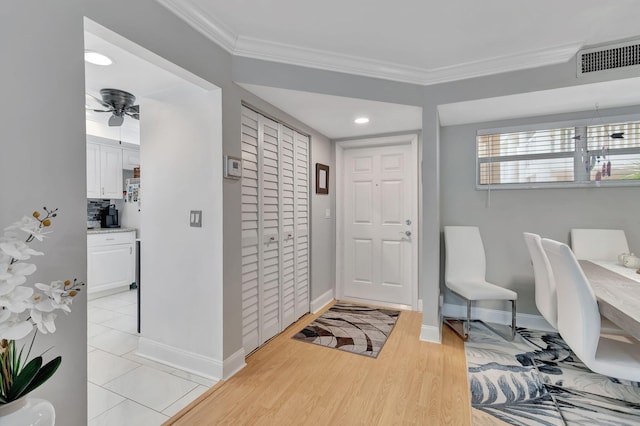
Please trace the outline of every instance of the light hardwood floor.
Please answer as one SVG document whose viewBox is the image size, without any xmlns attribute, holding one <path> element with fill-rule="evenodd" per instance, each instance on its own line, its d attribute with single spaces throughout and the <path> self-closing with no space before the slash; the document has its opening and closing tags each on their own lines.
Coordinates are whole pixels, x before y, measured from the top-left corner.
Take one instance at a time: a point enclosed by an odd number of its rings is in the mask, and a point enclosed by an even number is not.
<svg viewBox="0 0 640 426">
<path fill-rule="evenodd" d="M 447 327 L 443 327 L 443 343 L 439 345 L 419 341 L 422 314 L 403 310 L 394 329 L 377 359 L 366 357 L 293 340 L 292 336 L 319 315 L 307 315 L 247 358 L 247 366 L 227 381 L 221 382 L 167 422 L 164 425 L 231 425 L 382 425 L 403 424 L 426 425 L 470 425 L 470 404 L 463 342 Z"/>
</svg>

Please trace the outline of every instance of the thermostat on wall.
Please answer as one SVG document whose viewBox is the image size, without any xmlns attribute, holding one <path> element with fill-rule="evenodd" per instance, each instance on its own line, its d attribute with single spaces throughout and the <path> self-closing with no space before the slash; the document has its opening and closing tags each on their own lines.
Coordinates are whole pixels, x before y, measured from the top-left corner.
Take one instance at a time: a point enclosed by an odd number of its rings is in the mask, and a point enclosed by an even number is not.
<svg viewBox="0 0 640 426">
<path fill-rule="evenodd" d="M 232 179 L 240 179 L 242 176 L 242 160 L 241 158 L 229 156 L 225 155 L 224 160 L 224 177 Z"/>
</svg>

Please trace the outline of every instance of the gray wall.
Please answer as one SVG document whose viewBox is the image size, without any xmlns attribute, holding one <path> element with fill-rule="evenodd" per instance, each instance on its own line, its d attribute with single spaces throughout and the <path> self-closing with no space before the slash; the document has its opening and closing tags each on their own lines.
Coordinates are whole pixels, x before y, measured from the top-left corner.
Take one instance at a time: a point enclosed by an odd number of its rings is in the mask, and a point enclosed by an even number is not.
<svg viewBox="0 0 640 426">
<path fill-rule="evenodd" d="M 50 235 L 44 242 L 33 244 L 46 255 L 32 259 L 39 270 L 27 280 L 29 284 L 76 277 L 86 282 L 86 151 L 84 115 L 84 100 L 83 27 L 80 0 L 70 0 L 63 2 L 4 2 L 0 16 L 0 39 L 2 58 L 0 78 L 4 100 L 0 105 L 0 229 L 42 207 L 59 208 L 59 217 L 55 218 Z M 70 315 L 59 314 L 56 334 L 38 335 L 32 355 L 53 347 L 44 357 L 48 361 L 58 355 L 62 355 L 62 365 L 55 375 L 32 395 L 50 400 L 55 405 L 58 425 L 86 425 L 86 293 L 82 292 L 75 298 Z"/>
<path fill-rule="evenodd" d="M 514 120 L 447 127 L 441 128 L 441 163 L 447 167 L 441 167 L 441 225 L 474 225 L 480 227 L 487 258 L 487 280 L 518 292 L 518 311 L 524 313 L 539 314 L 535 306 L 533 272 L 522 232 L 534 232 L 569 244 L 570 228 L 608 228 L 625 229 L 631 250 L 640 250 L 640 230 L 638 226 L 640 213 L 640 191 L 639 187 L 491 190 L 489 206 L 487 190 L 476 190 L 475 139 L 477 130 L 505 127 L 536 123 L 546 123 L 593 117 L 593 111 L 579 114 L 566 114 L 523 120 Z M 640 113 L 640 108 L 631 108 L 599 111 L 600 116 Z M 446 303 L 460 303 L 454 296 L 446 294 Z M 506 309 L 486 302 L 480 306 Z"/>
</svg>

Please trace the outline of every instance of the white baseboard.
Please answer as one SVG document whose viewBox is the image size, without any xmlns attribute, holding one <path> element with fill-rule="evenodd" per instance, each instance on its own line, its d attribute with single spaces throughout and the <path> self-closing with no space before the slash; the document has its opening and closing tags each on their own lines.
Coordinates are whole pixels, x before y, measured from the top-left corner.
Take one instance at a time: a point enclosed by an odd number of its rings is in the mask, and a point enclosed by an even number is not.
<svg viewBox="0 0 640 426">
<path fill-rule="evenodd" d="M 137 355 L 158 362 L 217 381 L 225 378 L 225 372 L 224 363 L 218 360 L 162 343 L 142 337 L 139 340 Z M 242 356 L 242 363 L 244 363 L 244 356 Z M 235 358 L 232 361 L 237 364 Z M 231 356 L 236 358 L 235 354 Z M 229 368 L 230 373 L 233 370 Z"/>
<path fill-rule="evenodd" d="M 318 312 L 329 303 L 333 301 L 335 297 L 334 296 L 334 290 L 332 289 L 326 292 L 310 302 L 310 310 L 313 315 Z"/>
<path fill-rule="evenodd" d="M 246 366 L 245 359 L 245 351 L 243 347 L 223 361 L 223 375 L 222 377 L 225 381 L 231 377 L 239 371 Z"/>
<path fill-rule="evenodd" d="M 442 340 L 441 335 L 441 327 L 422 325 L 421 328 L 420 340 L 423 341 L 440 344 Z"/>
<path fill-rule="evenodd" d="M 472 307 L 471 319 L 479 319 L 487 322 L 507 325 L 511 325 L 511 311 L 505 311 L 478 307 Z M 516 313 L 516 322 L 517 326 L 532 329 L 546 331 L 556 331 L 542 316 L 522 313 Z M 466 318 L 466 306 L 464 305 L 445 303 L 443 307 L 443 315 L 449 317 L 462 318 Z"/>
</svg>

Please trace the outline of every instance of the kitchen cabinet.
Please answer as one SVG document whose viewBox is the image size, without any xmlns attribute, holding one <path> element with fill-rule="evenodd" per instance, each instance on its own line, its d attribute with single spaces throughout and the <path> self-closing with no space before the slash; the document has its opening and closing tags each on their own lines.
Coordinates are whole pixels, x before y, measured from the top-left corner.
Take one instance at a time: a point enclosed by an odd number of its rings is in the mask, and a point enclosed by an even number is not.
<svg viewBox="0 0 640 426">
<path fill-rule="evenodd" d="M 139 150 L 123 148 L 122 151 L 122 168 L 126 170 L 132 170 L 136 167 L 140 167 L 140 155 Z"/>
<path fill-rule="evenodd" d="M 123 180 L 122 171 L 122 148 L 92 143 L 87 143 L 87 198 L 122 199 Z"/>
<path fill-rule="evenodd" d="M 87 291 L 89 295 L 109 290 L 126 289 L 135 281 L 135 230 L 123 232 L 113 232 L 90 234 L 87 237 Z"/>
</svg>

